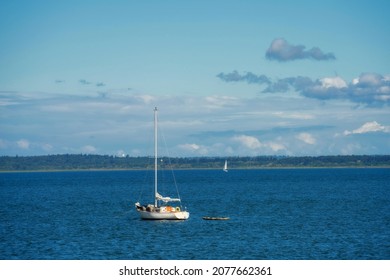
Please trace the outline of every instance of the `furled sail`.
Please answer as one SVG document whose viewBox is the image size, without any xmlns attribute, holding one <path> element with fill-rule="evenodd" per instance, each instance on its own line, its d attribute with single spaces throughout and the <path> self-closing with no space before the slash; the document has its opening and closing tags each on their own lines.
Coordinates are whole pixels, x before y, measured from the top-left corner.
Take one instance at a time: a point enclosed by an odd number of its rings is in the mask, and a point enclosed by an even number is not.
<svg viewBox="0 0 390 280">
<path fill-rule="evenodd" d="M 180 202 L 180 200 L 181 199 L 177 198 L 164 197 L 158 193 L 156 193 L 156 199 L 159 200 L 160 200 L 166 203 L 167 202 Z"/>
</svg>

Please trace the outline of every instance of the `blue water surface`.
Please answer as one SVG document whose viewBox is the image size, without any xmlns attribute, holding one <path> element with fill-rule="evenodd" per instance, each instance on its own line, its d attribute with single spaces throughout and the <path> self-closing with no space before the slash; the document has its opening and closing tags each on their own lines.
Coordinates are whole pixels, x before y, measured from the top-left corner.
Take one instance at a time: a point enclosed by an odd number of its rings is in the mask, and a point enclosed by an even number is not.
<svg viewBox="0 0 390 280">
<path fill-rule="evenodd" d="M 390 259 L 390 169 L 289 169 L 233 170 L 226 174 L 220 170 L 175 170 L 175 176 L 183 203 L 191 214 L 188 221 L 141 221 L 134 207 L 134 202 L 152 202 L 153 184 L 148 175 L 151 171 L 89 171 L 65 172 L 0 173 L 0 259 L 186 259 L 279 259 L 288 260 L 311 259 Z M 205 221 L 202 216 L 230 216 L 230 221 Z"/>
</svg>

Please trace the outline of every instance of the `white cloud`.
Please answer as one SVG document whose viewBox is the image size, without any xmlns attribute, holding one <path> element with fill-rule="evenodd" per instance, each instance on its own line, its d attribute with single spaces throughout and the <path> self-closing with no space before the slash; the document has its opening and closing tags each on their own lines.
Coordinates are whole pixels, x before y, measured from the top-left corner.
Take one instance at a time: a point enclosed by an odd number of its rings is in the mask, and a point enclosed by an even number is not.
<svg viewBox="0 0 390 280">
<path fill-rule="evenodd" d="M 312 114 L 307 114 L 299 112 L 293 112 L 289 113 L 283 112 L 275 112 L 271 114 L 277 116 L 281 118 L 291 119 L 304 120 L 308 120 L 313 119 L 316 117 Z"/>
<path fill-rule="evenodd" d="M 286 150 L 286 147 L 283 145 L 279 143 L 271 142 L 266 144 L 268 145 L 266 146 L 269 146 L 272 150 L 272 151 L 276 152 L 284 150 Z"/>
<path fill-rule="evenodd" d="M 30 142 L 28 140 L 22 139 L 18 141 L 17 142 L 17 146 L 22 149 L 29 149 L 30 145 Z"/>
<path fill-rule="evenodd" d="M 374 73 L 363 73 L 357 78 L 353 79 L 353 83 L 354 85 L 359 84 L 362 86 L 378 86 L 382 84 L 382 81 L 386 81 L 386 78 L 378 74 Z"/>
<path fill-rule="evenodd" d="M 238 135 L 240 136 L 235 136 L 230 140 L 232 140 L 239 143 L 242 147 L 249 149 L 249 153 L 258 152 L 260 152 L 260 150 L 265 153 L 277 153 L 281 151 L 287 151 L 286 147 L 282 144 L 274 141 L 262 142 L 257 138 L 252 136 L 244 135 Z"/>
<path fill-rule="evenodd" d="M 387 133 L 390 132 L 390 127 L 381 125 L 377 122 L 375 121 L 371 121 L 373 122 L 368 122 L 364 124 L 360 127 L 356 129 L 351 131 L 347 130 L 344 131 L 344 135 L 359 134 L 363 134 L 373 132 L 383 132 Z"/>
<path fill-rule="evenodd" d="M 206 155 L 208 153 L 208 149 L 204 146 L 193 143 L 191 144 L 186 143 L 188 144 L 183 144 L 179 145 L 179 148 L 186 151 L 187 152 L 203 155 Z"/>
<path fill-rule="evenodd" d="M 50 144 L 44 143 L 46 144 L 42 144 L 41 146 L 44 151 L 48 152 L 52 150 L 53 148 L 54 147 Z"/>
<path fill-rule="evenodd" d="M 298 139 L 308 144 L 313 145 L 316 143 L 316 140 L 311 134 L 303 132 L 303 133 L 298 134 L 296 137 Z"/>
<path fill-rule="evenodd" d="M 345 88 L 348 86 L 347 84 L 342 78 L 338 77 L 326 77 L 321 79 L 320 80 L 321 84 L 322 82 L 322 87 L 327 88 Z"/>
<path fill-rule="evenodd" d="M 261 148 L 263 146 L 259 140 L 256 137 L 244 135 L 241 135 L 233 137 L 233 140 L 238 142 L 242 145 L 248 148 L 253 150 Z"/>
<path fill-rule="evenodd" d="M 84 153 L 90 154 L 98 152 L 97 151 L 97 150 L 94 146 L 90 145 L 85 145 L 87 146 L 83 146 L 81 150 Z"/>
<path fill-rule="evenodd" d="M 386 95 L 386 94 L 390 94 L 390 86 L 381 86 L 380 88 L 379 86 L 378 93 Z M 388 98 L 389 100 L 389 96 L 385 96 L 387 100 Z"/>
<path fill-rule="evenodd" d="M 196 150 L 200 149 L 200 146 L 196 144 L 183 144 L 178 146 L 180 147 L 180 148 L 188 150 Z"/>
<path fill-rule="evenodd" d="M 221 108 L 227 106 L 235 106 L 239 100 L 238 98 L 229 96 L 209 96 L 205 98 L 206 103 L 205 105 L 210 108 Z"/>
<path fill-rule="evenodd" d="M 146 104 L 150 104 L 153 101 L 155 101 L 155 98 L 153 96 L 149 95 L 137 95 L 139 96 L 134 96 L 139 99 Z"/>
</svg>

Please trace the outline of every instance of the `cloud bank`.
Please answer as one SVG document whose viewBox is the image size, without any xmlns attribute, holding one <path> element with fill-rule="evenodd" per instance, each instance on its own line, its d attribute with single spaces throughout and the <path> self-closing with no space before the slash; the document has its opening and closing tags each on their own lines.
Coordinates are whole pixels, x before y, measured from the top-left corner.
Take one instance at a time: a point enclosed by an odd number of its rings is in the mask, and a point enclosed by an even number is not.
<svg viewBox="0 0 390 280">
<path fill-rule="evenodd" d="M 0 155 L 27 155 L 75 153 L 92 154 L 131 155 L 136 156 L 153 154 L 153 124 L 152 115 L 154 106 L 158 106 L 161 110 L 160 124 L 167 139 L 168 150 L 171 156 L 226 156 L 351 154 L 388 154 L 390 150 L 388 137 L 390 130 L 388 119 L 388 107 L 366 109 L 364 114 L 356 114 L 356 108 L 343 102 L 337 106 L 330 102 L 317 102 L 313 100 L 306 100 L 304 107 L 300 98 L 276 95 L 271 98 L 240 98 L 225 96 L 155 96 L 147 94 L 128 94 L 125 91 L 111 94 L 105 97 L 85 95 L 86 96 L 61 95 L 46 93 L 0 93 L 0 105 L 5 121 L 0 123 Z M 338 79 L 322 79 L 323 87 L 344 89 L 351 85 Z M 365 76 L 355 80 L 356 83 L 377 84 L 376 76 Z"/>
<path fill-rule="evenodd" d="M 375 121 L 371 121 L 373 122 L 368 122 L 364 124 L 360 127 L 356 129 L 351 131 L 347 130 L 344 131 L 344 135 L 358 134 L 362 134 L 374 132 L 380 132 L 389 133 L 390 131 L 390 127 L 381 125 L 377 122 Z"/>
<path fill-rule="evenodd" d="M 259 154 L 263 152 L 270 153 L 272 153 L 287 152 L 287 148 L 282 143 L 275 141 L 262 142 L 256 137 L 248 135 L 243 134 L 241 135 L 237 135 L 231 138 L 232 142 L 237 142 L 242 148 L 247 149 L 247 153 L 254 154 Z"/>
<path fill-rule="evenodd" d="M 22 140 L 17 141 L 17 144 L 19 148 L 24 149 L 29 149 L 30 145 L 30 142 L 29 141 L 25 139 L 20 139 Z"/>
<path fill-rule="evenodd" d="M 235 82 L 244 81 L 250 84 L 269 84 L 271 83 L 270 79 L 266 76 L 264 75 L 260 75 L 258 76 L 250 72 L 248 72 L 244 75 L 240 75 L 237 70 L 227 74 L 223 73 L 218 73 L 217 77 L 226 82 Z"/>
<path fill-rule="evenodd" d="M 221 73 L 216 76 L 226 82 L 240 82 L 255 83 L 266 86 L 261 93 L 284 93 L 292 90 L 297 92 L 306 97 L 324 100 L 331 99 L 345 99 L 353 102 L 374 105 L 379 105 L 390 104 L 390 75 L 382 75 L 375 73 L 362 73 L 359 77 L 355 78 L 349 83 L 340 77 L 326 77 L 314 80 L 308 77 L 300 76 L 283 78 L 274 80 L 264 75 L 257 76 L 251 72 L 249 77 L 257 77 L 257 79 L 248 80 L 248 73 L 244 75 L 240 75 L 236 70 L 228 74 Z"/>
<path fill-rule="evenodd" d="M 270 46 L 266 52 L 266 58 L 270 60 L 274 60 L 278 61 L 283 62 L 302 59 L 325 60 L 332 60 L 337 59 L 333 53 L 324 53 L 320 48 L 316 47 L 306 50 L 306 47 L 303 45 L 294 45 L 290 44 L 283 38 L 278 38 L 273 40 Z"/>
<path fill-rule="evenodd" d="M 302 141 L 307 144 L 314 145 L 316 142 L 316 140 L 311 134 L 303 132 L 299 134 L 295 137 L 298 139 Z"/>
</svg>

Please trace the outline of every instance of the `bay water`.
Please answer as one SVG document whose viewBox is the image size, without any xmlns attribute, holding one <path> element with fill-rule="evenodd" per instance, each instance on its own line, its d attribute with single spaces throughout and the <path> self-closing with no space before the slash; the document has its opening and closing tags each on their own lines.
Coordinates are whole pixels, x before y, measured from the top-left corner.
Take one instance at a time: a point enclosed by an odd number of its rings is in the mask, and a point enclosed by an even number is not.
<svg viewBox="0 0 390 280">
<path fill-rule="evenodd" d="M 151 171 L 92 171 L 0 173 L 0 259 L 35 259 L 52 260 L 83 259 L 87 260 L 120 259 L 141 260 L 145 259 L 186 260 L 199 259 L 203 260 L 214 259 L 220 260 L 259 259 L 299 260 L 304 259 L 323 260 L 390 259 L 390 168 L 365 168 L 353 169 L 344 168 L 340 169 L 266 169 L 230 170 L 227 174 L 221 170 L 178 170 L 174 172 L 182 202 L 191 215 L 187 221 L 146 221 L 139 218 L 134 206 L 134 202 L 153 203 L 153 179 L 149 179 Z M 220 221 L 203 221 L 202 216 L 228 216 L 230 220 Z M 175 196 L 175 192 L 169 194 L 162 182 L 161 194 Z"/>
</svg>

